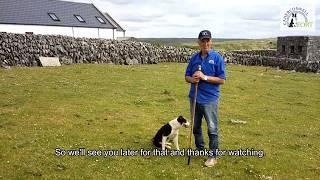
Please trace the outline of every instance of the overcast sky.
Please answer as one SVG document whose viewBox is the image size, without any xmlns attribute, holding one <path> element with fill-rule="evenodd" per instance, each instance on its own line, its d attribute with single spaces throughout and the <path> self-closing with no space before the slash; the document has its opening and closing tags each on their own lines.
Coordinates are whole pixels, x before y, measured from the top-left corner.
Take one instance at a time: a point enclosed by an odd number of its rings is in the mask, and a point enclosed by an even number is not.
<svg viewBox="0 0 320 180">
<path fill-rule="evenodd" d="M 320 35 L 320 3 L 313 0 L 280 0 L 248 0 L 223 0 L 219 1 L 209 0 L 120 0 L 68 0 L 71 1 L 93 3 L 103 12 L 108 12 L 126 31 L 126 36 L 141 37 L 173 37 L 196 38 L 200 30 L 205 29 L 210 30 L 215 38 L 264 38 L 281 36 L 286 35 Z M 280 31 L 281 15 L 283 9 L 307 4 L 309 7 L 313 7 L 315 12 L 315 31 Z"/>
</svg>

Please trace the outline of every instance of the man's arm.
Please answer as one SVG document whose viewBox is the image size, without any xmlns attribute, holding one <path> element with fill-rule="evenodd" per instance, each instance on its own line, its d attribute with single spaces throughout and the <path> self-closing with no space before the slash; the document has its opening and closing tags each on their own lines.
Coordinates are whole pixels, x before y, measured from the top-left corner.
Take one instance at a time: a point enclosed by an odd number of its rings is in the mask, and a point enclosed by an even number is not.
<svg viewBox="0 0 320 180">
<path fill-rule="evenodd" d="M 206 82 L 208 82 L 214 84 L 221 84 L 221 85 L 225 83 L 225 80 L 218 77 L 211 76 L 207 76 L 207 78 Z M 205 80 L 205 77 L 204 76 L 200 79 Z"/>
<path fill-rule="evenodd" d="M 215 66 L 216 74 L 216 76 L 207 76 L 205 75 L 201 72 L 199 72 L 198 77 L 199 75 L 200 79 L 205 81 L 209 83 L 215 84 L 219 84 L 223 85 L 225 82 L 225 68 L 224 61 L 223 57 L 219 55 L 218 58 L 217 66 Z"/>
<path fill-rule="evenodd" d="M 191 83 L 195 83 L 199 82 L 200 79 L 207 82 L 214 84 L 224 84 L 225 82 L 225 80 L 221 78 L 212 76 L 208 76 L 204 75 L 201 71 L 196 71 L 192 77 L 190 76 L 186 76 L 185 78 L 187 82 Z"/>
<path fill-rule="evenodd" d="M 194 78 L 190 76 L 185 76 L 185 78 L 186 82 L 191 83 L 195 83 L 199 82 L 199 78 L 197 79 Z"/>
</svg>

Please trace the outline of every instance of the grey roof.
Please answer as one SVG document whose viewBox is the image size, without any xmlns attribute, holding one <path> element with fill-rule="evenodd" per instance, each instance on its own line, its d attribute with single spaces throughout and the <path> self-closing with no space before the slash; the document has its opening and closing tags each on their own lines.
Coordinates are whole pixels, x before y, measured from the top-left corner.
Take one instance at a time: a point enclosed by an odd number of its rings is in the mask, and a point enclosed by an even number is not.
<svg viewBox="0 0 320 180">
<path fill-rule="evenodd" d="M 104 16 L 109 22 L 110 23 L 115 27 L 116 27 L 116 30 L 119 31 L 125 32 L 126 30 L 123 29 L 110 15 L 106 12 L 103 14 Z M 97 10 L 101 12 L 97 7 L 93 5 Z"/>
<path fill-rule="evenodd" d="M 111 17 L 108 13 L 104 13 L 105 16 L 109 21 L 110 22 L 116 27 L 117 27 L 117 31 L 120 31 L 125 32 L 125 30 Z"/>
<path fill-rule="evenodd" d="M 73 2 L 62 1 L 54 0 L 0 0 L 0 24 L 10 24 L 33 25 L 62 26 L 73 27 L 101 28 L 112 29 L 118 28 L 111 23 L 110 23 L 103 13 L 98 10 L 93 4 Z M 61 21 L 53 21 L 47 13 L 55 13 L 60 20 Z M 79 22 L 74 15 L 79 15 L 87 22 L 83 23 Z M 96 18 L 96 16 L 101 17 L 107 24 L 101 24 Z"/>
</svg>

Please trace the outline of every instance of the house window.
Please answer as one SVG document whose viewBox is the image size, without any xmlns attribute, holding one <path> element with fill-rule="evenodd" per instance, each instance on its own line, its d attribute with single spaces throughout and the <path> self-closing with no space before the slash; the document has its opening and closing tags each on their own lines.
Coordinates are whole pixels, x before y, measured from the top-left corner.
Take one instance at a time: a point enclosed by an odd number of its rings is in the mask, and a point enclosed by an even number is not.
<svg viewBox="0 0 320 180">
<path fill-rule="evenodd" d="M 79 15 L 74 15 L 77 19 L 79 22 L 84 23 L 85 23 L 85 20 Z"/>
<path fill-rule="evenodd" d="M 106 22 L 100 17 L 96 16 L 96 19 L 102 24 L 106 24 Z"/>
<path fill-rule="evenodd" d="M 298 52 L 301 53 L 302 53 L 302 46 L 298 46 Z"/>
<path fill-rule="evenodd" d="M 294 51 L 294 46 L 290 46 L 290 53 L 292 53 L 293 55 Z"/>
<path fill-rule="evenodd" d="M 285 45 L 282 45 L 282 53 L 283 53 L 287 52 L 285 50 Z"/>
<path fill-rule="evenodd" d="M 61 20 L 57 17 L 55 13 L 48 13 L 48 14 L 51 18 L 51 19 L 55 21 L 59 21 Z"/>
</svg>

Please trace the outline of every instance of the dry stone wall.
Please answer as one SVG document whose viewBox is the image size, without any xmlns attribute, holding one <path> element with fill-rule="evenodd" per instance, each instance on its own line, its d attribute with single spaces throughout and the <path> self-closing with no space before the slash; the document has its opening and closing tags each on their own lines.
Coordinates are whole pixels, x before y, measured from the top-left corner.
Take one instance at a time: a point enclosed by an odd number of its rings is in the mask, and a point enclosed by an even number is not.
<svg viewBox="0 0 320 180">
<path fill-rule="evenodd" d="M 190 56 L 193 52 L 193 50 L 186 48 L 177 48 L 164 46 L 160 47 L 156 47 L 148 43 L 129 41 L 121 41 L 101 39 L 79 38 L 75 38 L 63 36 L 31 35 L 14 34 L 6 33 L 0 33 L 0 65 L 7 66 L 39 66 L 39 56 L 50 57 L 59 57 L 61 64 L 85 63 L 102 63 L 125 64 L 155 64 L 161 62 L 188 62 Z"/>
<path fill-rule="evenodd" d="M 275 67 L 286 70 L 292 70 L 302 72 L 312 72 L 316 73 L 320 72 L 320 61 L 302 61 L 299 59 L 286 58 L 282 58 L 274 56 L 268 56 L 254 55 L 251 53 L 247 53 L 230 52 L 226 52 L 228 53 L 224 53 L 224 56 L 226 63 L 238 64 L 254 66 L 268 66 Z"/>
<path fill-rule="evenodd" d="M 148 43 L 131 41 L 121 41 L 101 39 L 79 38 L 75 38 L 63 36 L 33 35 L 29 35 L 5 33 L 0 33 L 0 66 L 4 67 L 17 66 L 40 66 L 39 57 L 58 57 L 61 64 L 88 63 L 100 63 L 123 64 L 127 65 L 136 64 L 154 64 L 164 62 L 171 62 L 188 63 L 190 56 L 196 51 L 186 48 L 179 48 L 168 46 L 157 47 Z M 302 61 L 298 59 L 282 58 L 276 56 L 276 50 L 254 50 L 252 51 L 235 51 L 221 53 L 225 58 L 226 63 L 279 67 L 280 69 L 300 71 L 301 72 L 320 72 L 320 60 L 306 61 Z"/>
</svg>

